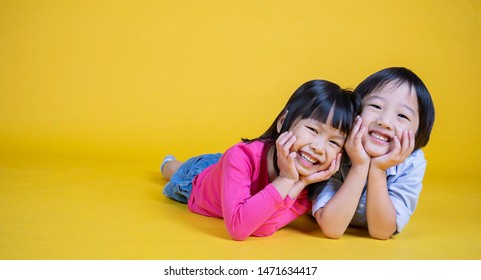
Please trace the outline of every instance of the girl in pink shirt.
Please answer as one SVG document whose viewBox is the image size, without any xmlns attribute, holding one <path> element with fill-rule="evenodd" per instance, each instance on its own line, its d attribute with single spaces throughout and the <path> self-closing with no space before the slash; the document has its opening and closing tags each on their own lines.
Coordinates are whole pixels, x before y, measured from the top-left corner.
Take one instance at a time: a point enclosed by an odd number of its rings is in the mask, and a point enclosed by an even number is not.
<svg viewBox="0 0 481 280">
<path fill-rule="evenodd" d="M 268 236 L 310 210 L 311 204 L 307 194 L 308 189 L 317 187 L 338 171 L 343 147 L 358 107 L 358 102 L 352 91 L 340 88 L 337 84 L 323 80 L 312 80 L 300 86 L 292 95 L 285 106 L 265 133 L 254 139 L 246 139 L 230 148 L 223 154 L 207 154 L 192 158 L 183 163 L 170 156 L 165 157 L 161 167 L 162 174 L 169 181 L 162 192 L 168 197 L 187 204 L 190 211 L 206 216 L 222 218 L 231 237 L 236 240 L 244 240 L 251 236 Z"/>
</svg>

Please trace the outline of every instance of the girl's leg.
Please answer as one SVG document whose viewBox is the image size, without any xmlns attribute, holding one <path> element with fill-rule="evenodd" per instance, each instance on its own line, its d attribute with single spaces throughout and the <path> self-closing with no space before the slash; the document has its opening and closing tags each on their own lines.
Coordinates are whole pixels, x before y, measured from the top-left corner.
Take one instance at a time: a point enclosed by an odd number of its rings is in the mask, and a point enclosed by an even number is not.
<svg viewBox="0 0 481 280">
<path fill-rule="evenodd" d="M 166 161 L 164 158 L 164 162 L 161 168 L 161 172 L 165 179 L 170 180 L 172 176 L 182 164 L 184 162 L 174 159 L 176 158 L 173 158 Z"/>
</svg>

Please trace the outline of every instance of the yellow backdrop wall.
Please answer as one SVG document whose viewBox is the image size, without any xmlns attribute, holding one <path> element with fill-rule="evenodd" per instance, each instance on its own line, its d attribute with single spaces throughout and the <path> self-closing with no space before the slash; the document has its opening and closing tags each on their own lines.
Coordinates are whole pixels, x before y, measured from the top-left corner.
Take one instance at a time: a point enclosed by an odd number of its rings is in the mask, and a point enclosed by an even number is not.
<svg viewBox="0 0 481 280">
<path fill-rule="evenodd" d="M 155 1 L 4 1 L 0 2 L 0 154 L 12 154 L 120 157 L 160 160 L 167 153 L 172 153 L 183 159 L 199 153 L 222 151 L 243 137 L 256 137 L 268 127 L 293 91 L 303 82 L 317 78 L 332 80 L 344 87 L 353 88 L 369 74 L 388 66 L 404 66 L 413 70 L 424 80 L 431 92 L 437 109 L 436 121 L 430 144 L 425 150 L 428 161 L 428 175 L 445 174 L 452 176 L 479 176 L 481 168 L 477 161 L 480 155 L 481 132 L 479 127 L 481 95 L 481 0 L 444 1 L 429 0 L 385 1 Z"/>
</svg>

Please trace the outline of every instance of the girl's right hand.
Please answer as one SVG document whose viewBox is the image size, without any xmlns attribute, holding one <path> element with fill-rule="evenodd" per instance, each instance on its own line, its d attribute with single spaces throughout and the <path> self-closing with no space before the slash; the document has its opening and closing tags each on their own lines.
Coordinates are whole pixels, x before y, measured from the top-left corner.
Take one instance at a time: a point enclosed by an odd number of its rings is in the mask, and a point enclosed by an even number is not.
<svg viewBox="0 0 481 280">
<path fill-rule="evenodd" d="M 362 137 L 366 131 L 366 127 L 362 127 L 362 118 L 358 115 L 355 120 L 355 123 L 349 136 L 345 144 L 345 150 L 349 157 L 353 165 L 366 165 L 370 164 L 371 158 L 366 152 L 362 144 Z"/>
<path fill-rule="evenodd" d="M 279 177 L 283 177 L 295 182 L 299 181 L 299 174 L 295 166 L 294 160 L 296 156 L 296 152 L 290 152 L 290 149 L 296 140 L 296 138 L 292 132 L 288 131 L 281 134 L 276 141 L 277 155 L 277 163 L 279 170 Z"/>
<path fill-rule="evenodd" d="M 308 176 L 302 176 L 301 175 L 300 180 L 306 183 L 304 184 L 307 185 L 327 180 L 339 170 L 342 156 L 342 153 L 339 153 L 336 158 L 331 163 L 328 169 L 326 170 L 320 171 L 315 173 Z"/>
</svg>

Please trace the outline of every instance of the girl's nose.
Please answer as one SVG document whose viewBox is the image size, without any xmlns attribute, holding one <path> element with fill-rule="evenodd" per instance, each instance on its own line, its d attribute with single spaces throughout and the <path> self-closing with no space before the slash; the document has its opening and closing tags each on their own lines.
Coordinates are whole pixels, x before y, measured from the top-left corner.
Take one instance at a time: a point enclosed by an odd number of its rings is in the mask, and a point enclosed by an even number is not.
<svg viewBox="0 0 481 280">
<path fill-rule="evenodd" d="M 313 142 L 311 143 L 311 147 L 314 152 L 318 154 L 324 154 L 325 150 L 325 146 L 323 142 L 319 141 L 315 142 Z"/>
<path fill-rule="evenodd" d="M 385 118 L 381 117 L 380 116 L 377 122 L 378 125 L 384 128 L 386 128 L 390 130 L 392 129 L 392 125 L 390 121 Z"/>
</svg>

